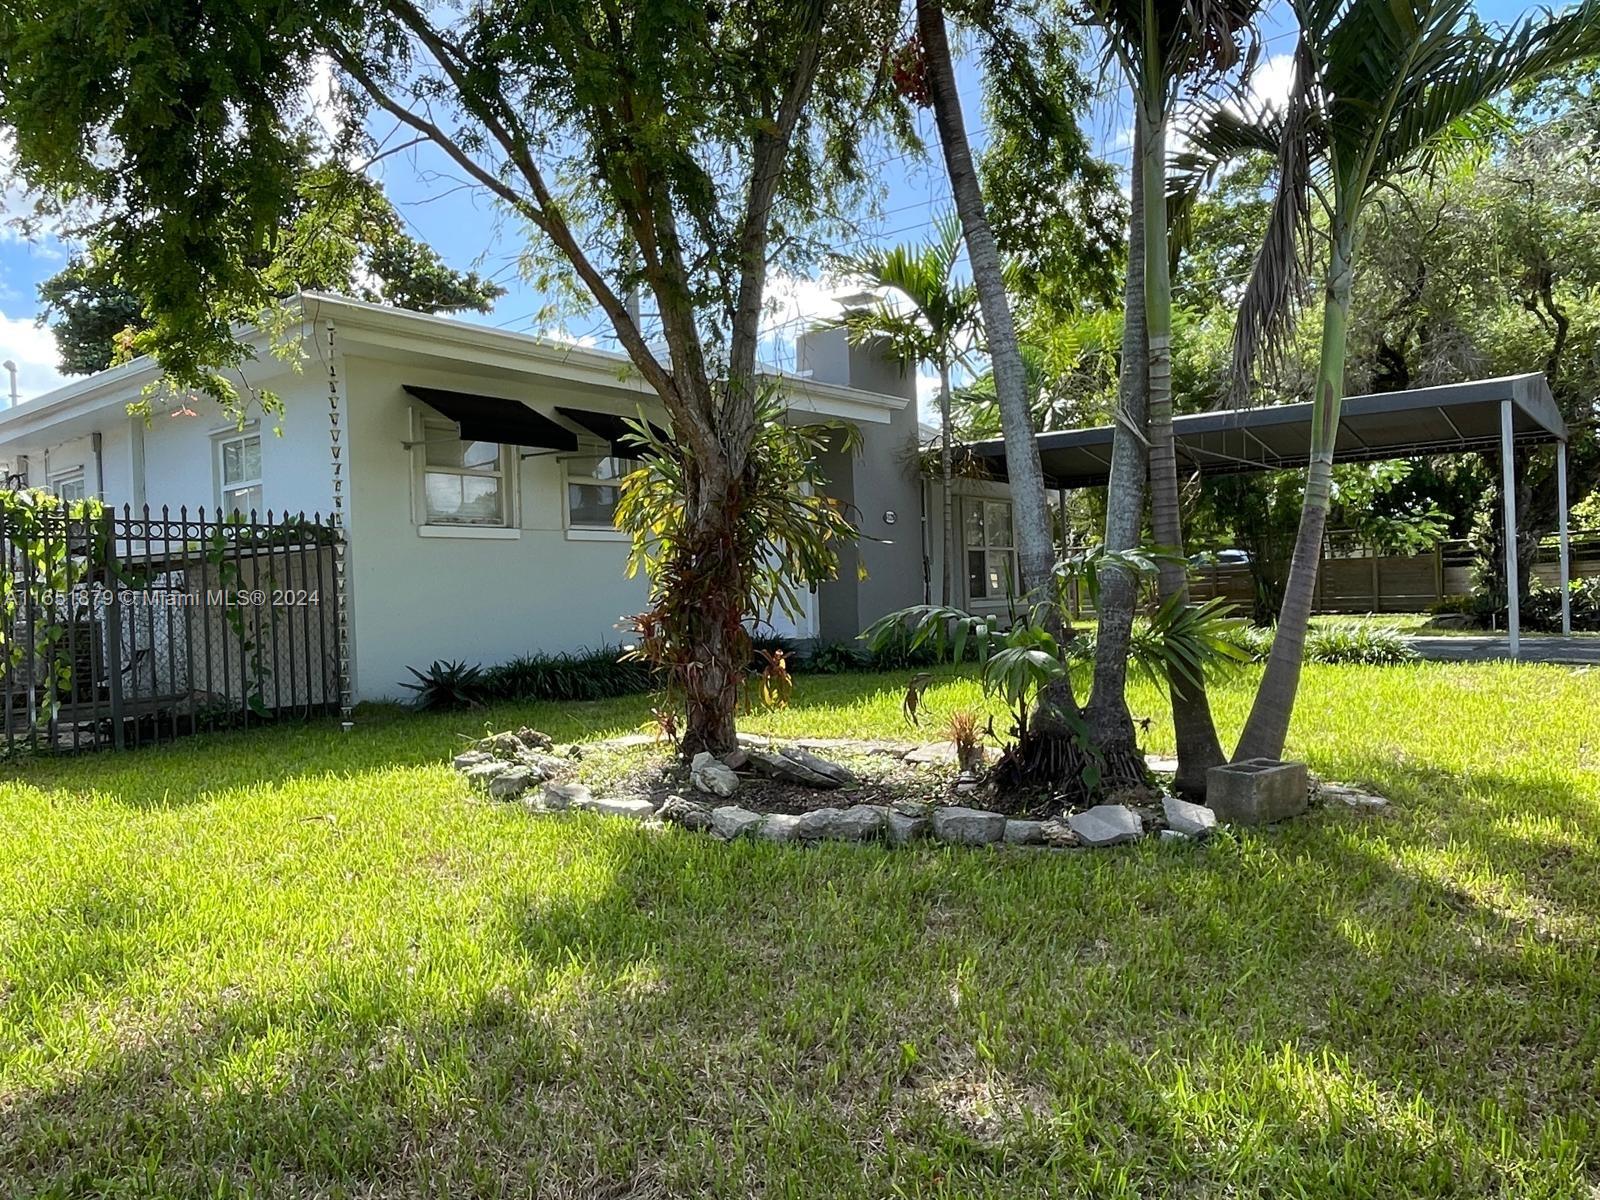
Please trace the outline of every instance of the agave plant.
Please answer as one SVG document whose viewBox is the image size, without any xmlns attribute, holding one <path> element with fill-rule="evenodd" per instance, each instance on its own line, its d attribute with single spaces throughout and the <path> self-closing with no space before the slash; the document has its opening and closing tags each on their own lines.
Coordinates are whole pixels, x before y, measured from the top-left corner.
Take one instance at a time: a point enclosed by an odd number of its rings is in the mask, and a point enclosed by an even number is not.
<svg viewBox="0 0 1600 1200">
<path fill-rule="evenodd" d="M 468 665 L 462 662 L 450 660 L 445 661 L 435 660 L 425 672 L 409 666 L 405 668 L 415 677 L 416 682 L 403 682 L 399 685 L 417 694 L 413 703 L 418 709 L 434 711 L 480 707 L 487 696 L 488 690 L 481 665 Z"/>
<path fill-rule="evenodd" d="M 1291 0 L 1300 25 L 1295 83 L 1279 129 L 1279 190 L 1268 229 L 1241 306 L 1234 347 L 1234 389 L 1246 392 L 1258 358 L 1279 352 L 1285 344 L 1294 308 L 1305 294 L 1306 249 L 1314 236 L 1325 242 L 1321 356 L 1315 389 L 1305 500 L 1274 642 L 1257 696 L 1235 752 L 1237 758 L 1281 756 L 1298 685 L 1328 508 L 1341 402 L 1359 222 L 1366 204 L 1401 173 L 1475 146 L 1498 119 L 1489 102 L 1508 89 L 1600 52 L 1600 0 L 1588 0 L 1556 17 L 1541 11 L 1508 28 L 1488 27 L 1475 16 L 1467 0 Z M 1313 222 L 1314 204 L 1325 219 Z"/>
</svg>

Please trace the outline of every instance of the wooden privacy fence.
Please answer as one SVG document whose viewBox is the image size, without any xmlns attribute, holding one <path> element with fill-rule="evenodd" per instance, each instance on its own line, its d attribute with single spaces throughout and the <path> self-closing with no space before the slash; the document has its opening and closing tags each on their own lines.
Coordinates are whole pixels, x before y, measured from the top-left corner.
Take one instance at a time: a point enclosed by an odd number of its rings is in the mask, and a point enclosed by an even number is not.
<svg viewBox="0 0 1600 1200">
<path fill-rule="evenodd" d="M 1319 569 L 1314 611 L 1321 613 L 1424 612 L 1446 598 L 1472 592 L 1475 546 L 1464 540 L 1445 541 L 1426 553 L 1411 555 L 1378 555 L 1346 534 L 1332 533 L 1328 537 Z M 1222 597 L 1246 609 L 1253 603 L 1255 588 L 1248 563 L 1203 564 L 1194 568 L 1191 578 L 1191 595 L 1198 600 Z M 1571 576 L 1574 580 L 1600 574 L 1600 530 L 1574 532 L 1571 536 Z M 1543 540 L 1533 576 L 1550 587 L 1558 586 L 1559 548 L 1555 538 Z"/>
<path fill-rule="evenodd" d="M 136 516 L 126 506 L 118 516 L 112 510 L 0 509 L 0 645 L 4 674 L 4 748 L 64 751 L 137 745 L 202 730 L 308 717 L 340 709 L 345 689 L 339 639 L 342 563 L 339 527 L 330 519 L 292 515 L 223 519 L 183 510 Z"/>
</svg>

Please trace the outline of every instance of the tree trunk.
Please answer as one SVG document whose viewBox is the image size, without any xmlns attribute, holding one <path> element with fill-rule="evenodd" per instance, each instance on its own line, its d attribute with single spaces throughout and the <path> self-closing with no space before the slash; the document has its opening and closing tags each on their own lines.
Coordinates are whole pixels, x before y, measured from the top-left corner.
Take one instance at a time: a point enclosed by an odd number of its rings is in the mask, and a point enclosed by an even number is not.
<svg viewBox="0 0 1600 1200">
<path fill-rule="evenodd" d="M 1149 453 L 1152 529 L 1156 546 L 1180 558 L 1161 567 L 1159 594 L 1164 603 L 1176 594 L 1188 604 L 1187 568 L 1181 561 L 1183 543 L 1173 428 L 1173 401 L 1171 383 L 1171 303 L 1166 196 L 1165 118 L 1153 122 L 1142 104 L 1136 104 L 1136 120 L 1143 126 L 1144 144 L 1140 162 L 1143 181 L 1146 316 L 1149 348 Z M 1191 796 L 1204 795 L 1206 771 L 1226 761 L 1215 729 L 1203 680 L 1198 683 L 1184 681 L 1173 675 L 1169 683 L 1179 763 L 1174 789 Z"/>
<path fill-rule="evenodd" d="M 1305 640 L 1313 604 L 1331 492 L 1331 477 L 1342 396 L 1348 318 L 1352 284 L 1352 236 L 1349 229 L 1337 227 L 1328 273 L 1319 377 L 1314 401 L 1309 469 L 1303 508 L 1283 603 L 1267 665 L 1235 754 L 1235 761 L 1252 758 L 1281 758 L 1301 676 Z"/>
<path fill-rule="evenodd" d="M 1107 500 L 1105 544 L 1109 551 L 1127 550 L 1138 546 L 1143 528 L 1148 464 L 1149 381 L 1145 315 L 1143 172 L 1132 171 L 1128 258 L 1120 381 Z M 1125 695 L 1131 630 L 1138 596 L 1138 580 L 1126 570 L 1111 567 L 1100 581 L 1097 637 L 1092 690 L 1087 709 L 1089 727 L 1105 759 L 1108 776 L 1118 785 L 1142 781 L 1145 773 Z M 1134 162 L 1140 162 L 1143 139 L 1135 129 Z"/>
<path fill-rule="evenodd" d="M 1019 345 L 1006 293 L 999 253 L 987 217 L 968 142 L 948 44 L 942 7 L 936 0 L 917 0 L 918 28 L 925 55 L 927 78 L 943 153 L 981 307 L 1003 431 L 1012 500 L 1022 589 L 1038 598 L 1047 595 L 1053 582 L 1055 555 L 1051 516 L 1026 393 L 1026 379 Z"/>
<path fill-rule="evenodd" d="M 958 538 L 953 519 L 954 508 L 952 492 L 952 450 L 950 372 L 948 361 L 939 362 L 940 382 L 942 513 L 944 536 L 941 604 L 950 605 L 954 603 L 953 582 L 955 578 Z"/>
<path fill-rule="evenodd" d="M 1000 256 L 985 209 L 966 134 L 941 7 L 937 0 L 916 0 L 917 20 L 941 145 L 981 307 L 1003 431 L 1022 590 L 1030 604 L 1049 602 L 1048 623 L 1060 637 L 1070 636 L 1056 590 L 1053 524 L 1027 394 L 1022 356 L 1005 289 Z M 1000 787 L 1047 781 L 1068 785 L 1071 799 L 1086 799 L 1092 751 L 1082 743 L 1086 732 L 1068 675 L 1042 690 L 1028 724 L 1028 735 L 997 765 L 994 777 Z"/>
</svg>

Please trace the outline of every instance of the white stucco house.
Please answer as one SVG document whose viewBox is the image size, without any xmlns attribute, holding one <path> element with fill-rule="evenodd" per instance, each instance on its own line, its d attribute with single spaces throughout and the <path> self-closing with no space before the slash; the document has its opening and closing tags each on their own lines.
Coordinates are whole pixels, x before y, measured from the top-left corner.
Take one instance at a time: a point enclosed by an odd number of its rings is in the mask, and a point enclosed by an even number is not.
<svg viewBox="0 0 1600 1200">
<path fill-rule="evenodd" d="M 158 397 L 149 416 L 128 413 L 159 373 L 153 361 L 140 360 L 97 374 L 0 413 L 0 463 L 12 486 L 46 487 L 65 497 L 96 496 L 114 507 L 338 513 L 346 532 L 345 596 L 350 686 L 355 700 L 399 697 L 407 666 L 444 658 L 491 664 L 525 654 L 617 644 L 619 619 L 644 607 L 645 583 L 625 577 L 627 542 L 610 521 L 624 462 L 621 419 L 640 413 L 665 425 L 660 405 L 623 355 L 315 293 L 292 302 L 290 357 L 275 356 L 268 333 L 253 334 L 257 357 L 237 383 L 281 397 L 282 413 L 252 414 L 242 427 L 207 396 Z M 849 504 L 862 531 L 860 566 L 817 590 L 804 621 L 775 630 L 796 638 L 849 639 L 882 612 L 923 600 L 925 578 L 939 579 L 937 505 L 916 469 L 919 435 L 913 374 L 830 331 L 801 338 L 798 372 L 778 377 L 791 414 L 852 422 L 862 434 L 858 449 L 831 454 L 826 466 L 831 491 Z M 1009 512 L 998 490 L 963 503 L 964 524 L 978 540 L 972 561 L 1000 570 L 1009 551 Z"/>
</svg>

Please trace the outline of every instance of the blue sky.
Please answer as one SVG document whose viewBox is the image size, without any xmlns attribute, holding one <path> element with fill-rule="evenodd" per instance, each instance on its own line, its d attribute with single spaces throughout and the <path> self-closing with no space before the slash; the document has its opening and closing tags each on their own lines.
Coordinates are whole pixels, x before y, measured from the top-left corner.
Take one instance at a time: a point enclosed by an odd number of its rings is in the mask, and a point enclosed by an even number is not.
<svg viewBox="0 0 1600 1200">
<path fill-rule="evenodd" d="M 498 279 L 508 290 L 490 314 L 470 318 L 517 331 L 549 331 L 558 326 L 562 334 L 591 344 L 612 345 L 607 325 L 595 315 L 569 315 L 558 323 L 541 314 L 547 299 L 518 277 L 516 259 L 523 243 L 520 228 L 504 219 L 482 194 L 461 186 L 457 172 L 436 152 L 422 146 L 384 159 L 380 167 L 388 192 L 414 232 L 434 246 L 454 267 L 473 267 Z M 38 309 L 37 284 L 60 269 L 70 248 L 50 236 L 27 242 L 0 225 L 0 358 L 16 361 L 24 400 L 60 385 L 52 336 L 34 324 Z M 940 161 L 888 154 L 880 166 L 883 188 L 877 216 L 863 215 L 861 241 L 882 243 L 916 240 L 932 215 L 949 207 L 948 190 Z M 763 352 L 778 366 L 792 366 L 792 333 L 827 309 L 826 296 L 834 290 L 834 282 L 779 279 L 774 286 L 774 311 Z M 1127 108 L 1112 80 L 1089 116 L 1089 129 L 1100 154 L 1125 169 L 1129 158 Z M 1287 58 L 1293 45 L 1293 25 L 1285 7 L 1273 8 L 1264 26 L 1263 61 L 1257 72 L 1257 90 L 1269 96 L 1288 86 Z M 974 142 L 982 143 L 975 74 L 963 69 L 961 81 Z M 1509 21 L 1532 7 L 1501 0 L 1479 0 L 1478 9 L 1487 19 Z M 17 211 L 18 197 L 0 190 L 0 221 Z M 923 115 L 924 140 L 932 144 L 932 117 Z M 380 138 L 388 127 L 373 126 Z"/>
</svg>

